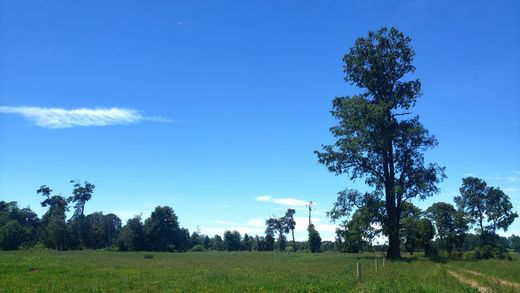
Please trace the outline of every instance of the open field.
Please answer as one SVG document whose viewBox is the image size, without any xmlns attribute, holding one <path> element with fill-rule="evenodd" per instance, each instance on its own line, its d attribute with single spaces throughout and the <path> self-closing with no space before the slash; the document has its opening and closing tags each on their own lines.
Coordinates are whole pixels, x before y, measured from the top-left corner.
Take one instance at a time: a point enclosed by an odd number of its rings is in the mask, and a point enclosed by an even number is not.
<svg viewBox="0 0 520 293">
<path fill-rule="evenodd" d="M 481 261 L 477 263 L 457 261 L 446 263 L 437 263 L 421 258 L 410 258 L 397 262 L 389 262 L 383 267 L 381 261 L 376 274 L 373 255 L 369 254 L 362 255 L 327 253 L 318 254 L 298 253 L 294 254 L 278 253 L 216 252 L 194 253 L 149 253 L 145 252 L 127 253 L 104 251 L 70 251 L 62 252 L 46 251 L 26 251 L 0 252 L 0 278 L 1 290 L 7 292 L 58 292 L 62 291 L 115 292 L 239 292 L 301 291 L 342 292 L 349 291 L 384 292 L 478 292 L 452 276 L 447 272 L 455 270 L 461 275 L 468 275 L 464 269 L 474 269 L 487 274 L 502 277 L 510 281 L 520 281 L 520 262 L 516 254 L 514 261 Z M 362 275 L 361 281 L 356 281 L 356 259 L 360 256 Z M 489 281 L 485 285 L 493 288 L 493 282 Z M 150 254 L 154 258 L 144 258 Z"/>
</svg>

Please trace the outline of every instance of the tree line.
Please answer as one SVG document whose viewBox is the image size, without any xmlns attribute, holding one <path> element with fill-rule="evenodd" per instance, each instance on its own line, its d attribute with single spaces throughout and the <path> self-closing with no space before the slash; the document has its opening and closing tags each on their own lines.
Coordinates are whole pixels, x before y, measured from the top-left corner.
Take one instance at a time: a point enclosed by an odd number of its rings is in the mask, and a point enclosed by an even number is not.
<svg viewBox="0 0 520 293">
<path fill-rule="evenodd" d="M 0 250 L 15 250 L 20 248 L 43 247 L 59 250 L 92 249 L 116 249 L 122 251 L 202 251 L 206 250 L 249 251 L 271 251 L 275 250 L 286 251 L 287 243 L 284 234 L 292 232 L 292 250 L 308 250 L 319 253 L 321 246 L 321 238 L 313 226 L 309 229 L 310 242 L 295 242 L 294 231 L 296 224 L 294 218 L 295 210 L 289 208 L 284 217 L 267 219 L 265 235 L 242 235 L 237 231 L 225 231 L 222 238 L 220 235 L 208 236 L 196 231 L 190 234 L 189 230 L 180 226 L 178 218 L 171 206 L 157 206 L 148 218 L 144 219 L 139 215 L 129 218 L 124 226 L 119 217 L 112 213 L 94 212 L 85 216 L 85 205 L 92 197 L 96 185 L 86 182 L 70 181 L 73 185 L 72 195 L 66 198 L 60 195 L 53 195 L 53 190 L 44 184 L 35 193 L 44 197 L 41 206 L 49 208 L 41 218 L 29 208 L 19 208 L 17 202 L 0 201 Z M 74 210 L 73 214 L 68 220 L 66 214 L 72 206 Z M 278 240 L 274 238 L 278 232 Z"/>
<path fill-rule="evenodd" d="M 218 235 L 208 236 L 195 231 L 190 234 L 188 229 L 181 227 L 173 209 L 168 206 L 157 206 L 148 218 L 144 219 L 139 215 L 129 218 L 124 226 L 117 215 L 111 213 L 95 212 L 84 216 L 84 205 L 91 199 L 95 186 L 87 181 L 82 184 L 73 180 L 72 196 L 66 198 L 60 195 L 51 195 L 53 190 L 43 184 L 36 192 L 45 198 L 40 204 L 48 209 L 41 219 L 29 208 L 19 208 L 16 202 L 0 201 L 0 249 L 11 250 L 41 246 L 55 250 L 94 249 L 113 249 L 123 251 L 205 251 L 209 250 L 224 251 L 294 251 L 301 250 L 315 252 L 334 250 L 343 252 L 380 251 L 389 249 L 386 245 L 373 245 L 376 237 L 387 234 L 382 224 L 385 219 L 385 202 L 369 193 L 361 195 L 353 189 L 340 192 L 337 200 L 328 215 L 333 220 L 343 220 L 336 232 L 336 242 L 322 242 L 319 233 L 311 223 L 308 227 L 308 241 L 297 242 L 294 237 L 294 230 L 296 226 L 294 209 L 288 209 L 283 217 L 272 217 L 266 220 L 265 235 L 242 235 L 237 231 L 225 231 L 222 237 Z M 450 254 L 476 249 L 477 257 L 491 257 L 503 255 L 506 247 L 520 252 L 520 237 L 515 235 L 508 238 L 497 236 L 497 229 L 506 230 L 518 215 L 514 212 L 508 196 L 498 188 L 487 186 L 486 182 L 479 178 L 466 177 L 460 189 L 460 195 L 454 198 L 455 205 L 438 201 L 424 211 L 410 203 L 404 203 L 400 228 L 400 249 L 412 253 L 422 250 L 426 256 L 436 256 L 441 249 Z M 66 215 L 70 205 L 75 209 L 72 217 L 67 220 Z M 289 246 L 286 237 L 289 232 L 293 238 Z M 468 233 L 473 225 L 477 234 Z M 358 208 L 351 214 L 353 207 Z"/>
<path fill-rule="evenodd" d="M 436 256 L 440 250 L 446 251 L 449 257 L 455 252 L 460 253 L 465 251 L 474 250 L 477 255 L 470 255 L 475 258 L 506 257 L 505 248 L 511 248 L 520 252 L 520 237 L 515 235 L 508 238 L 501 237 L 496 233 L 500 229 L 506 231 L 518 216 L 513 207 L 508 196 L 499 188 L 488 186 L 484 180 L 474 177 L 465 177 L 460 188 L 460 195 L 454 198 L 455 205 L 444 202 L 436 202 L 426 209 L 422 210 L 407 201 L 402 208 L 400 223 L 400 249 L 412 254 L 418 250 L 423 251 L 426 256 Z M 349 252 L 369 251 L 373 250 L 372 243 L 377 236 L 388 234 L 383 224 L 386 218 L 384 201 L 368 193 L 361 195 L 356 190 L 347 190 L 340 193 L 329 215 L 334 220 L 345 218 L 336 233 L 336 242 L 340 251 Z M 470 234 L 469 230 L 473 227 L 477 234 Z M 355 213 L 349 214 L 355 206 Z"/>
</svg>

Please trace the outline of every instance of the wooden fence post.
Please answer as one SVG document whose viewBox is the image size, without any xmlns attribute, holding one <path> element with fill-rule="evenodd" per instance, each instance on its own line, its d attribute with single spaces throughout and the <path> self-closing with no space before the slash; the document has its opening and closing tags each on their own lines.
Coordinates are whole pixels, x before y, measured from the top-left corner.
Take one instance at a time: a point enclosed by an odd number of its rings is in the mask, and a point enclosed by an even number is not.
<svg viewBox="0 0 520 293">
<path fill-rule="evenodd" d="M 359 260 L 357 260 L 356 266 L 357 276 L 357 280 L 360 280 L 361 274 L 361 269 Z"/>
</svg>

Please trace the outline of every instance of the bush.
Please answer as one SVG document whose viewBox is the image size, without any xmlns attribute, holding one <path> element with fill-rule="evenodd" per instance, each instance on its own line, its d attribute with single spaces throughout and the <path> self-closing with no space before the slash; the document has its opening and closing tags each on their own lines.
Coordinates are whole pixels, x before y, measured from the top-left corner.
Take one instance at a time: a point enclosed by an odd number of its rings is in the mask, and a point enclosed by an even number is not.
<svg viewBox="0 0 520 293">
<path fill-rule="evenodd" d="M 9 220 L 5 225 L 0 228 L 0 249 L 9 250 L 17 250 L 22 242 L 22 227 L 17 220 Z"/>
<path fill-rule="evenodd" d="M 199 244 L 194 246 L 188 251 L 195 252 L 201 252 L 205 250 L 203 246 L 204 245 Z"/>
<path fill-rule="evenodd" d="M 481 258 L 484 259 L 488 259 L 493 258 L 493 247 L 492 247 L 489 245 L 485 245 L 479 249 L 481 249 Z"/>
<path fill-rule="evenodd" d="M 464 253 L 464 259 L 469 260 L 475 260 L 480 259 L 480 253 L 477 258 L 475 250 L 472 251 L 468 251 Z"/>
<path fill-rule="evenodd" d="M 507 258 L 508 254 L 506 248 L 502 246 L 497 246 L 499 247 L 494 247 L 492 250 L 492 254 L 494 258 L 503 259 Z"/>
<path fill-rule="evenodd" d="M 312 253 L 319 252 L 320 252 L 321 244 L 321 238 L 319 233 L 315 228 L 313 224 L 310 224 L 307 229 L 309 234 L 309 243 L 310 249 Z"/>
<path fill-rule="evenodd" d="M 508 254 L 506 249 L 502 246 L 496 246 L 494 247 L 489 245 L 485 245 L 485 246 L 475 248 L 474 250 L 466 252 L 464 255 L 464 259 L 472 260 L 489 259 L 493 258 L 500 259 L 506 259 L 510 260 L 512 259 L 510 255 Z"/>
</svg>

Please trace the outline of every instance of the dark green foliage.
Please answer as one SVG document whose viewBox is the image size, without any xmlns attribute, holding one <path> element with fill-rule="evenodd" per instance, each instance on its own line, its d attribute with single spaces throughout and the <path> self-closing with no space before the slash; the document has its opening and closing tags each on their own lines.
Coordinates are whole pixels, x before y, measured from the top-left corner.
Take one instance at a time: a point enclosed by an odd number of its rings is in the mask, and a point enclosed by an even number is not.
<svg viewBox="0 0 520 293">
<path fill-rule="evenodd" d="M 412 254 L 417 249 L 422 249 L 426 257 L 432 256 L 432 240 L 435 235 L 435 229 L 432 222 L 426 218 L 422 218 L 422 213 L 420 209 L 409 203 L 406 203 L 403 207 L 401 234 L 405 249 Z"/>
<path fill-rule="evenodd" d="M 509 239 L 510 245 L 512 250 L 516 252 L 520 252 L 520 236 L 514 235 L 513 233 L 513 235 L 509 237 Z"/>
<path fill-rule="evenodd" d="M 310 251 L 314 253 L 320 252 L 321 246 L 321 238 L 319 232 L 314 228 L 316 227 L 312 224 L 311 223 L 308 227 L 308 235 Z"/>
<path fill-rule="evenodd" d="M 227 230 L 224 234 L 224 245 L 227 251 L 238 251 L 242 249 L 241 236 L 239 232 L 237 231 L 231 231 Z"/>
<path fill-rule="evenodd" d="M 67 248 L 67 226 L 65 221 L 66 217 L 65 211 L 68 211 L 68 204 L 65 198 L 61 196 L 52 196 L 48 202 L 49 210 L 42 216 L 42 222 L 44 237 L 43 242 L 47 247 L 59 250 L 63 250 Z"/>
<path fill-rule="evenodd" d="M 382 230 L 374 228 L 373 224 L 381 224 L 386 217 L 386 212 L 384 208 L 385 204 L 375 194 L 366 193 L 362 196 L 357 190 L 345 190 L 340 192 L 332 210 L 327 214 L 334 220 L 350 215 L 353 208 L 357 208 L 350 218 L 350 220 L 345 220 L 338 230 L 336 230 L 338 249 L 343 252 L 351 252 L 356 253 L 362 250 L 369 250 L 373 240 Z"/>
<path fill-rule="evenodd" d="M 211 240 L 211 248 L 212 250 L 221 251 L 225 249 L 224 243 L 220 235 L 214 235 L 214 236 Z"/>
<path fill-rule="evenodd" d="M 404 80 L 416 70 L 412 63 L 414 52 L 410 46 L 411 39 L 394 28 L 382 28 L 376 32 L 369 32 L 368 37 L 358 39 L 343 60 L 345 64 L 344 69 L 346 81 L 363 89 L 363 93 L 354 96 L 334 98 L 332 114 L 338 121 L 338 125 L 331 128 L 331 132 L 337 140 L 334 145 L 324 145 L 321 152 L 316 152 L 319 162 L 327 166 L 329 170 L 337 175 L 348 174 L 351 180 L 364 177 L 366 184 L 374 188 L 374 194 L 385 199 L 386 216 L 382 226 L 389 239 L 389 250 L 387 256 L 391 258 L 400 258 L 399 247 L 400 214 L 403 203 L 410 199 L 417 197 L 422 199 L 439 192 L 436 184 L 444 178 L 444 169 L 435 164 L 425 164 L 423 152 L 435 146 L 438 142 L 421 124 L 417 116 L 406 119 L 420 94 L 421 84 L 419 80 Z"/>
<path fill-rule="evenodd" d="M 39 189 L 37 189 L 37 194 L 40 194 L 45 197 L 45 200 L 41 202 L 41 206 L 44 207 L 48 206 L 50 204 L 49 199 L 50 201 L 50 196 L 52 191 L 53 190 L 45 185 L 41 185 Z"/>
<path fill-rule="evenodd" d="M 273 217 L 266 220 L 266 233 L 267 235 L 271 235 L 273 237 L 276 232 L 278 235 L 278 249 L 281 251 L 285 250 L 287 243 L 284 233 L 288 233 L 289 230 L 287 224 L 287 219 L 284 217 L 277 218 Z"/>
<path fill-rule="evenodd" d="M 112 213 L 103 216 L 103 242 L 102 247 L 107 248 L 105 247 L 110 247 L 114 245 L 121 230 L 122 226 L 122 222 L 120 218 L 116 215 Z"/>
<path fill-rule="evenodd" d="M 190 239 L 190 247 L 192 247 L 198 245 L 202 245 L 202 243 L 204 239 L 203 235 L 202 235 L 197 231 L 195 231 L 191 234 Z"/>
<path fill-rule="evenodd" d="M 463 251 L 464 240 L 468 227 L 463 213 L 455 209 L 453 205 L 443 202 L 438 202 L 429 207 L 426 212 L 429 218 L 433 220 L 435 224 L 437 232 L 438 240 L 437 242 L 440 248 L 446 250 L 450 256 L 453 250 Z"/>
<path fill-rule="evenodd" d="M 16 202 L 10 202 L 0 201 L 0 229 L 3 229 L 0 235 L 0 242 L 5 244 L 0 244 L 0 249 L 18 249 L 19 246 L 31 247 L 37 243 L 41 233 L 40 232 L 41 226 L 37 215 L 29 208 L 19 208 Z M 19 225 L 20 230 L 16 232 Z"/>
<path fill-rule="evenodd" d="M 121 229 L 121 221 L 116 215 L 112 214 L 105 215 L 101 212 L 96 212 L 86 216 L 83 222 L 86 229 L 86 237 L 83 244 L 87 248 L 95 249 L 111 247 L 114 243 Z"/>
<path fill-rule="evenodd" d="M 246 232 L 244 236 L 242 248 L 247 251 L 251 251 L 253 246 L 253 238 L 252 240 Z"/>
<path fill-rule="evenodd" d="M 198 245 L 194 245 L 191 249 L 190 247 L 189 251 L 194 252 L 201 252 L 206 250 L 204 249 L 203 245 L 200 244 L 196 244 Z"/>
<path fill-rule="evenodd" d="M 497 246 L 485 245 L 475 248 L 474 250 L 466 252 L 464 255 L 465 260 L 466 259 L 472 260 L 489 259 L 493 258 L 502 259 L 511 259 L 511 256 L 507 253 L 507 249 L 506 249 L 502 246 Z"/>
<path fill-rule="evenodd" d="M 411 254 L 420 246 L 421 241 L 419 229 L 419 218 L 417 217 L 409 216 L 404 218 L 401 222 L 402 222 L 401 227 L 401 231 L 400 233 L 404 244 L 405 250 Z"/>
<path fill-rule="evenodd" d="M 255 250 L 260 251 L 273 251 L 274 249 L 274 245 L 275 241 L 273 236 L 270 234 L 268 234 L 264 237 L 259 237 L 258 235 L 256 236 L 255 245 Z"/>
<path fill-rule="evenodd" d="M 211 239 L 206 235 L 205 234 L 203 241 L 203 248 L 207 250 L 208 249 L 210 249 L 211 245 Z"/>
<path fill-rule="evenodd" d="M 21 244 L 23 240 L 23 229 L 19 222 L 15 220 L 11 220 L 6 223 L 0 227 L 0 248 L 6 250 L 14 250 L 18 249 Z"/>
<path fill-rule="evenodd" d="M 177 217 L 174 213 L 172 208 L 168 206 L 160 207 L 162 206 L 157 206 L 149 218 L 145 220 L 144 229 L 146 237 L 146 242 L 149 246 L 148 249 L 159 251 L 174 251 L 174 249 L 179 247 L 181 243 L 180 238 L 185 238 L 180 229 Z M 189 239 L 189 234 L 187 238 Z"/>
<path fill-rule="evenodd" d="M 418 221 L 418 226 L 417 224 L 418 229 L 419 243 L 423 250 L 426 257 L 430 257 L 433 256 L 432 240 L 435 234 L 435 229 L 432 222 L 428 219 L 427 218 L 423 218 Z"/>
<path fill-rule="evenodd" d="M 120 251 L 125 251 L 129 250 L 132 251 L 139 251 L 144 250 L 145 244 L 145 239 L 144 226 L 141 220 L 141 216 L 135 216 L 127 221 L 127 223 L 122 229 L 120 233 L 117 241 L 117 245 Z"/>
</svg>

